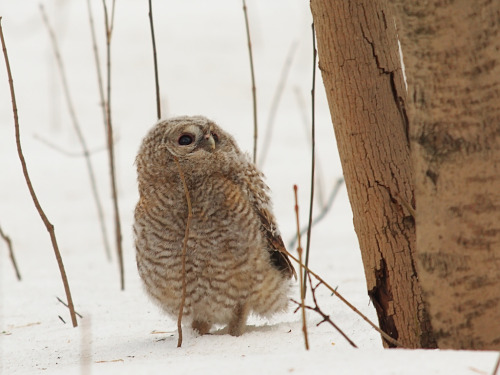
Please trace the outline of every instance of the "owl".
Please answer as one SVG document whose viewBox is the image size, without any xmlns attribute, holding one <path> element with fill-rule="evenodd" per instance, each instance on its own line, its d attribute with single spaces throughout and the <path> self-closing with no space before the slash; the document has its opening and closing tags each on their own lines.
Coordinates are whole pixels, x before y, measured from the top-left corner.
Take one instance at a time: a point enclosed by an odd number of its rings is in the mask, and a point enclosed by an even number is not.
<svg viewBox="0 0 500 375">
<path fill-rule="evenodd" d="M 173 318 L 178 316 L 182 295 L 183 276 L 185 277 L 186 289 L 183 317 L 200 334 L 207 334 L 214 325 L 227 325 L 229 334 L 239 337 L 244 331 L 248 315 L 252 313 L 266 317 L 286 309 L 292 276 L 296 277 L 295 271 L 288 258 L 272 210 L 268 187 L 263 180 L 263 175 L 239 148 L 233 138 L 216 124 L 202 116 L 184 116 L 159 121 L 143 140 L 136 161 L 138 177 L 139 200 L 135 210 L 134 232 L 138 272 L 149 295 Z M 182 256 L 189 211 L 184 182 L 190 197 L 191 211 L 185 257 L 185 275 L 182 271 Z"/>
</svg>

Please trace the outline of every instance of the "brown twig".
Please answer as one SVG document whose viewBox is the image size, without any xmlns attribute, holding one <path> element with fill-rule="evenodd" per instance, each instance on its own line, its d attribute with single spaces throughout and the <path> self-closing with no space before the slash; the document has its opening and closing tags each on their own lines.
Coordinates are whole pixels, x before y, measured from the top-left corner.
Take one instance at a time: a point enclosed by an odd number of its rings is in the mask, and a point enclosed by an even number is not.
<svg viewBox="0 0 500 375">
<path fill-rule="evenodd" d="M 161 117 L 161 107 L 160 98 L 159 77 L 158 73 L 157 54 L 155 39 L 155 36 L 153 18 L 152 2 L 153 1 L 149 0 L 149 15 L 151 34 L 152 39 L 153 55 L 154 63 L 155 81 L 156 95 L 157 115 L 158 121 Z"/>
<path fill-rule="evenodd" d="M 307 329 L 307 325 L 304 299 L 305 299 L 305 284 L 302 279 L 303 275 L 302 260 L 302 252 L 300 231 L 299 216 L 299 210 L 297 194 L 298 187 L 295 185 L 293 186 L 294 192 L 295 204 L 294 208 L 295 208 L 296 221 L 297 235 L 298 245 L 297 250 L 299 257 L 299 273 L 300 293 L 301 301 L 300 305 L 302 313 L 302 329 L 304 337 L 305 345 L 306 350 L 309 350 L 309 346 Z"/>
<path fill-rule="evenodd" d="M 334 185 L 327 201 L 323 206 L 321 210 L 317 216 L 312 220 L 311 226 L 314 227 L 318 223 L 324 219 L 329 211 L 332 207 L 336 197 L 339 191 L 341 186 L 343 185 L 344 181 L 343 177 L 341 177 L 336 180 L 335 185 Z M 289 242 L 289 248 L 294 248 L 297 238 L 295 235 Z M 309 226 L 306 226 L 301 229 L 300 234 L 303 235 L 308 231 Z"/>
<path fill-rule="evenodd" d="M 14 252 L 11 240 L 9 236 L 4 233 L 1 227 L 0 228 L 0 235 L 6 243 L 8 248 L 10 258 L 18 280 L 21 281 L 21 277 L 14 254 Z"/>
<path fill-rule="evenodd" d="M 118 200 L 116 178 L 113 139 L 113 131 L 111 115 L 111 55 L 110 51 L 112 30 L 113 28 L 114 17 L 115 1 L 113 0 L 111 19 L 109 17 L 105 0 L 103 1 L 106 35 L 106 53 L 107 61 L 106 65 L 107 77 L 107 89 L 105 105 L 106 109 L 108 155 L 113 203 L 115 230 L 115 236 L 117 255 L 119 264 L 120 282 L 121 290 L 125 290 L 124 269 L 123 261 L 122 240 L 121 227 Z"/>
<path fill-rule="evenodd" d="M 255 165 L 257 158 L 257 147 L 258 133 L 257 112 L 257 108 L 256 89 L 254 68 L 252 48 L 248 18 L 246 2 L 243 0 L 243 8 L 246 30 L 248 46 L 250 64 L 252 87 L 253 110 L 254 128 L 254 134 L 253 157 L 253 162 Z"/>
<path fill-rule="evenodd" d="M 87 0 L 87 6 L 92 42 L 94 57 L 95 64 L 96 68 L 98 83 L 98 89 L 99 93 L 103 119 L 105 132 L 105 137 L 107 137 L 107 118 L 105 102 L 104 89 L 103 80 L 101 71 L 101 67 L 99 54 L 97 46 L 97 39 L 95 30 L 95 26 L 93 16 L 93 12 L 91 6 L 91 1 Z"/>
<path fill-rule="evenodd" d="M 184 237 L 182 255 L 182 292 L 181 301 L 179 309 L 177 325 L 178 331 L 178 342 L 177 347 L 181 347 L 182 343 L 182 319 L 184 307 L 186 296 L 186 262 L 187 244 L 189 233 L 190 224 L 192 216 L 192 209 L 190 196 L 183 172 L 177 158 L 173 157 L 178 169 L 179 175 L 183 184 L 186 199 L 188 208 L 188 215 L 186 223 L 185 233 Z"/>
<path fill-rule="evenodd" d="M 25 159 L 22 151 L 19 126 L 18 113 L 12 76 L 1 23 L 1 16 L 0 18 L 0 35 L 5 62 L 7 71 L 10 90 L 14 118 L 16 143 L 19 158 L 21 163 L 24 176 L 31 196 L 35 206 L 49 234 L 56 258 L 63 283 L 67 299 L 73 326 L 74 328 L 78 325 L 72 299 L 69 285 L 64 266 L 57 242 L 54 227 L 50 222 L 44 212 L 39 202 L 33 187 L 29 176 Z"/>
<path fill-rule="evenodd" d="M 346 305 L 354 312 L 364 320 L 378 332 L 382 335 L 382 337 L 392 344 L 398 347 L 403 347 L 400 343 L 378 327 L 367 317 L 362 313 L 353 305 L 348 301 L 335 289 L 323 280 L 320 276 L 304 265 L 302 265 L 307 271 L 307 272 L 313 276 L 326 287 Z M 285 248 L 283 251 L 292 259 L 296 262 L 300 264 L 300 261 L 289 252 Z"/>
<path fill-rule="evenodd" d="M 69 309 L 68 304 L 66 304 L 63 300 L 56 296 L 56 299 L 63 305 Z M 83 319 L 83 316 L 80 314 L 75 310 L 75 314 L 82 319 Z"/>
<path fill-rule="evenodd" d="M 358 348 L 356 344 L 332 321 L 329 315 L 325 314 L 321 309 L 318 304 L 316 297 L 316 289 L 323 283 L 318 281 L 318 284 L 314 287 L 311 286 L 311 292 L 314 304 L 314 307 L 308 305 L 304 306 L 306 309 L 314 311 L 320 315 L 323 319 L 315 326 L 318 326 L 326 322 L 330 324 L 335 329 L 349 342 L 349 344 L 355 348 Z M 293 303 L 299 304 L 296 300 L 292 300 Z M 312 282 L 308 274 L 310 283 L 312 286 Z M 295 312 L 301 307 L 299 305 Z"/>
<path fill-rule="evenodd" d="M 282 95 L 283 94 L 287 79 L 297 47 L 297 43 L 295 40 L 291 45 L 288 52 L 286 59 L 282 68 L 281 75 L 275 92 L 272 101 L 267 120 L 266 125 L 266 130 L 261 151 L 260 153 L 258 165 L 261 167 L 264 165 L 271 142 L 273 129 L 274 129 L 275 119 L 276 115 Z"/>
<path fill-rule="evenodd" d="M 311 93 L 311 114 L 312 121 L 311 124 L 311 171 L 310 194 L 310 199 L 308 223 L 306 248 L 305 257 L 305 266 L 309 266 L 310 248 L 312 224 L 313 210 L 314 197 L 315 183 L 315 88 L 316 66 L 316 61 L 317 53 L 316 48 L 314 22 L 311 26 L 312 28 L 313 56 L 312 86 Z M 304 271 L 304 290 L 306 290 L 307 284 L 307 271 Z"/>
<path fill-rule="evenodd" d="M 99 196 L 95 174 L 86 140 L 81 129 L 72 100 L 66 75 L 65 69 L 58 45 L 57 39 L 53 29 L 51 26 L 44 8 L 42 4 L 40 4 L 40 9 L 42 18 L 47 29 L 51 40 L 54 53 L 60 75 L 63 88 L 64 94 L 72 123 L 83 151 L 92 192 L 99 220 L 103 242 L 106 254 L 109 260 L 111 259 L 111 254 L 102 204 Z"/>
</svg>

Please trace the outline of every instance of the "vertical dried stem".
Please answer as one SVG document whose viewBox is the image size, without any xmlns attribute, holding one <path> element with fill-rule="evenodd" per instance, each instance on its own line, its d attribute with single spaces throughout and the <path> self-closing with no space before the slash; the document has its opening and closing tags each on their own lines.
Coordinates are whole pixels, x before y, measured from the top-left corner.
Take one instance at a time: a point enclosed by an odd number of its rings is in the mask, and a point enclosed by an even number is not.
<svg viewBox="0 0 500 375">
<path fill-rule="evenodd" d="M 316 59 L 317 53 L 316 48 L 315 33 L 314 22 L 311 27 L 312 27 L 313 55 L 312 89 L 311 90 L 312 115 L 311 132 L 311 175 L 310 198 L 309 215 L 308 222 L 307 239 L 305 259 L 305 266 L 307 267 L 309 262 L 310 250 L 310 245 L 312 225 L 313 207 L 314 198 L 315 178 L 315 87 L 316 65 Z M 307 282 L 307 268 L 306 268 L 304 272 L 304 290 L 306 290 Z"/>
<path fill-rule="evenodd" d="M 108 154 L 110 173 L 113 202 L 115 229 L 115 236 L 117 253 L 119 266 L 121 290 L 125 290 L 124 275 L 121 226 L 120 219 L 118 202 L 116 178 L 113 139 L 113 130 L 111 116 L 111 57 L 110 50 L 111 40 L 114 18 L 115 1 L 113 1 L 111 19 L 108 15 L 108 12 L 105 0 L 103 0 L 106 34 L 107 78 L 107 92 L 105 104 L 106 109 L 107 129 L 107 134 Z"/>
<path fill-rule="evenodd" d="M 93 14 L 91 6 L 91 0 L 87 0 L 87 5 L 89 21 L 91 33 L 92 43 L 95 63 L 97 75 L 98 83 L 98 87 L 103 118 L 106 139 L 107 137 L 107 116 L 106 111 L 104 91 L 104 87 L 102 75 L 101 70 L 100 59 L 98 50 L 97 45 L 97 41 L 94 22 L 93 18 Z"/>
<path fill-rule="evenodd" d="M 295 209 L 297 232 L 297 237 L 298 245 L 297 250 L 299 257 L 299 275 L 300 291 L 301 303 L 300 305 L 302 313 L 302 324 L 303 322 L 302 330 L 304 335 L 305 345 L 306 350 L 309 350 L 306 316 L 304 299 L 305 299 L 305 284 L 302 279 L 305 274 L 303 272 L 302 251 L 300 230 L 299 217 L 299 210 L 297 194 L 298 187 L 294 184 Z"/>
<path fill-rule="evenodd" d="M 13 266 L 18 280 L 21 281 L 21 277 L 17 264 L 14 254 L 12 243 L 10 237 L 4 233 L 1 227 L 0 228 L 0 236 L 3 238 L 7 245 L 9 252 L 9 256 L 11 260 Z"/>
<path fill-rule="evenodd" d="M 257 112 L 257 106 L 256 91 L 255 78 L 253 58 L 252 47 L 250 33 L 248 18 L 247 9 L 245 0 L 243 0 L 243 9 L 245 21 L 246 30 L 248 45 L 250 65 L 252 86 L 253 109 L 254 129 L 254 134 L 253 157 L 253 162 L 255 165 L 257 158 L 257 145 L 258 135 Z"/>
<path fill-rule="evenodd" d="M 296 85 L 294 88 L 294 94 L 302 120 L 303 127 L 304 127 L 309 145 L 311 142 L 311 134 L 309 116 L 308 110 L 306 108 L 305 100 L 304 100 L 301 89 Z M 315 165 L 315 172 L 316 176 L 315 189 L 315 200 L 321 207 L 325 207 L 325 194 L 323 186 L 323 179 L 324 181 L 321 165 L 321 160 L 316 156 Z"/>
<path fill-rule="evenodd" d="M 153 17 L 152 2 L 153 1 L 149 0 L 149 13 L 150 25 L 152 40 L 153 51 L 154 65 L 155 78 L 156 96 L 157 114 L 157 118 L 160 119 L 161 117 L 160 90 L 159 85 L 159 80 L 157 60 L 157 54 L 155 38 L 154 26 Z"/>
<path fill-rule="evenodd" d="M 112 2 L 112 7 L 111 16 L 109 32 L 111 34 L 113 30 L 114 26 L 114 22 L 115 8 L 116 1 L 114 0 Z"/>
<path fill-rule="evenodd" d="M 12 76 L 5 42 L 0 18 L 0 37 L 7 71 L 10 90 L 14 118 L 16 143 L 19 158 L 21 163 L 24 176 L 31 196 L 35 206 L 49 234 L 56 258 L 63 283 L 67 299 L 73 326 L 74 328 L 78 325 L 72 299 L 69 285 L 64 266 L 57 242 L 54 227 L 45 214 L 39 202 L 33 187 L 29 176 L 25 159 L 22 150 L 20 138 L 19 124 L 17 107 Z"/>
<path fill-rule="evenodd" d="M 52 27 L 51 26 L 44 8 L 42 4 L 40 4 L 40 9 L 43 20 L 49 34 L 61 79 L 66 101 L 75 132 L 82 148 L 85 159 L 92 192 L 96 207 L 104 246 L 108 259 L 111 259 L 111 255 L 104 215 L 102 204 L 98 192 L 96 180 L 88 146 L 77 118 L 76 113 L 70 93 L 64 66 L 58 45 L 56 36 Z"/>
<path fill-rule="evenodd" d="M 178 169 L 179 175 L 183 184 L 184 189 L 188 208 L 188 215 L 186 223 L 185 233 L 184 237 L 182 255 L 182 292 L 181 301 L 179 309 L 177 325 L 178 329 L 178 342 L 177 347 L 181 347 L 182 343 L 182 319 L 184 307 L 186 296 L 186 260 L 187 244 L 189 233 L 190 224 L 192 216 L 192 209 L 190 196 L 183 172 L 177 158 L 173 157 Z"/>
<path fill-rule="evenodd" d="M 293 42 L 289 49 L 287 56 L 282 69 L 280 79 L 273 97 L 267 120 L 266 125 L 266 129 L 262 149 L 260 154 L 258 166 L 262 167 L 264 165 L 270 145 L 270 142 L 272 138 L 272 133 L 274 126 L 276 113 L 282 96 L 295 53 L 297 46 L 297 42 Z"/>
</svg>

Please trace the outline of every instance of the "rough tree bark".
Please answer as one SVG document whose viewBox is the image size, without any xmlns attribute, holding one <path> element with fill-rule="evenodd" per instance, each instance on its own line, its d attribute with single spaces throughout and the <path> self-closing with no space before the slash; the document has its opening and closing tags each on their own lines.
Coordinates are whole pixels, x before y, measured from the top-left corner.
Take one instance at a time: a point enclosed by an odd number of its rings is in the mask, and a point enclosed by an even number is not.
<svg viewBox="0 0 500 375">
<path fill-rule="evenodd" d="M 500 349 L 500 2 L 489 0 L 424 1 L 406 0 L 391 0 L 395 5 L 399 35 L 401 39 L 408 82 L 412 157 L 415 167 L 417 243 L 417 268 L 439 348 L 474 349 Z"/>
<path fill-rule="evenodd" d="M 354 216 L 354 225 L 360 245 L 369 294 L 376 308 L 381 328 L 404 346 L 410 348 L 435 347 L 412 256 L 415 246 L 415 222 L 410 212 L 413 201 L 413 181 L 405 107 L 406 95 L 401 68 L 394 20 L 390 14 L 385 0 L 311 0 L 311 6 L 317 37 L 319 64 L 328 100 L 347 188 Z"/>
</svg>

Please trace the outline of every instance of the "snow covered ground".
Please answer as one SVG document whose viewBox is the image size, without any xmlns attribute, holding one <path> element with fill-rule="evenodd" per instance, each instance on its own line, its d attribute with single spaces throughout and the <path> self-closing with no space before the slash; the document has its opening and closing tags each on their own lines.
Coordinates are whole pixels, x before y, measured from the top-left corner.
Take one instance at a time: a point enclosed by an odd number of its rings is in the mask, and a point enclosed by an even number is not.
<svg viewBox="0 0 500 375">
<path fill-rule="evenodd" d="M 0 8 L 17 97 L 23 146 L 31 177 L 42 206 L 55 227 L 77 311 L 85 317 L 72 329 L 68 311 L 55 297 L 65 298 L 49 237 L 28 195 L 15 148 L 14 131 L 6 73 L 2 58 L 0 73 L 0 226 L 12 239 L 23 280 L 17 281 L 4 243 L 0 242 L 0 374 L 132 374 L 161 373 L 252 374 L 324 373 L 347 374 L 491 374 L 498 353 L 486 352 L 383 350 L 379 335 L 321 286 L 317 292 L 319 304 L 360 348 L 355 350 L 327 323 L 316 327 L 321 317 L 308 312 L 310 351 L 304 349 L 300 317 L 291 310 L 268 321 L 250 318 L 248 332 L 236 339 L 219 331 L 199 338 L 185 326 L 183 348 L 177 348 L 176 322 L 165 316 L 144 294 L 136 271 L 131 226 L 137 195 L 133 162 L 140 141 L 156 120 L 153 67 L 147 1 L 117 0 L 112 49 L 112 109 L 117 139 L 116 154 L 125 261 L 126 291 L 120 291 L 116 255 L 111 263 L 106 259 L 83 158 L 67 156 L 40 141 L 44 139 L 71 153 L 81 152 L 68 112 L 47 33 L 41 20 L 37 0 L 3 0 Z M 164 115 L 201 114 L 213 119 L 235 136 L 242 149 L 252 151 L 253 127 L 249 63 L 241 1 L 233 0 L 192 0 L 184 1 L 153 1 Z M 275 211 L 286 243 L 295 234 L 292 184 L 298 184 L 302 224 L 307 218 L 310 153 L 306 126 L 309 122 L 312 61 L 311 15 L 306 0 L 248 0 L 256 72 L 260 134 L 259 149 L 268 137 L 271 145 L 263 169 L 273 193 Z M 106 155 L 102 150 L 104 133 L 85 1 L 43 0 L 58 36 L 78 119 L 91 149 L 97 150 L 92 156 L 106 213 L 109 236 L 112 241 L 112 213 Z M 342 188 L 327 218 L 315 227 L 312 239 L 311 269 L 315 270 L 373 321 L 377 319 L 367 296 L 361 260 L 345 188 Z M 342 174 L 321 79 L 317 78 L 317 145 L 319 162 L 316 211 Z M 272 134 L 266 136 L 265 126 L 284 63 L 291 48 L 296 48 Z M 104 62 L 102 1 L 93 1 L 102 62 Z"/>
</svg>

